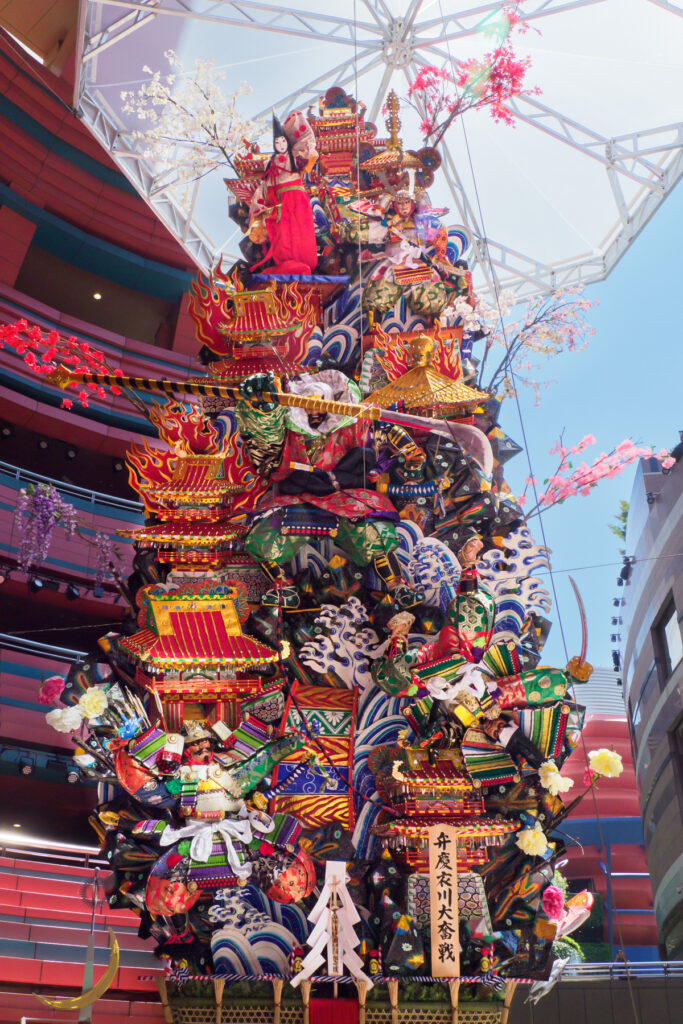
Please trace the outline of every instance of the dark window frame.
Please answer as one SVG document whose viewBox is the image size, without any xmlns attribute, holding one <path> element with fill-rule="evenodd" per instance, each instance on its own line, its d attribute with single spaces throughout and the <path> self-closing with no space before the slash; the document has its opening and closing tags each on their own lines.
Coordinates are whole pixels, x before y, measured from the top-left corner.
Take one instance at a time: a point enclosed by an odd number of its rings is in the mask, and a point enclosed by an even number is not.
<svg viewBox="0 0 683 1024">
<path fill-rule="evenodd" d="M 663 688 L 669 680 L 680 662 L 681 656 L 673 665 L 665 628 L 667 624 L 673 617 L 680 631 L 673 593 L 669 592 L 659 612 L 653 622 L 651 629 L 651 638 L 657 664 L 660 686 Z"/>
</svg>

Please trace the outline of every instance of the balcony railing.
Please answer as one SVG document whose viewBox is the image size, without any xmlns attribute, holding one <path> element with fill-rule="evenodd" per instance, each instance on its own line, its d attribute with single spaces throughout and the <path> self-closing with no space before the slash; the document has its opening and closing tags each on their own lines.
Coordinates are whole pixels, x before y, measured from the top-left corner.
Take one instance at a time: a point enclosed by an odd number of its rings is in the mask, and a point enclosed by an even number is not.
<svg viewBox="0 0 683 1024">
<path fill-rule="evenodd" d="M 106 508 L 124 510 L 143 513 L 143 506 L 140 502 L 92 490 L 46 476 L 34 473 L 28 470 L 0 461 L 0 473 L 20 482 L 28 484 L 45 484 L 54 486 L 63 496 L 75 498 L 92 506 L 99 505 Z"/>
</svg>

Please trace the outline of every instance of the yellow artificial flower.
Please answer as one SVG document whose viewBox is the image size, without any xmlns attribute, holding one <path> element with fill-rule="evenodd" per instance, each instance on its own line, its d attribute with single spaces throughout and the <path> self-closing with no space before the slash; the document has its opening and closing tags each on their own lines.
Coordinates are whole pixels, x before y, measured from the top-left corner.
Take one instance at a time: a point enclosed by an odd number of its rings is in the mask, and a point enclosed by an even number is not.
<svg viewBox="0 0 683 1024">
<path fill-rule="evenodd" d="M 623 773 L 623 762 L 621 756 L 615 751 L 604 748 L 596 749 L 588 753 L 590 770 L 597 775 L 612 778 L 617 778 Z"/>
<path fill-rule="evenodd" d="M 566 792 L 573 787 L 574 783 L 573 779 L 561 775 L 557 767 L 553 761 L 546 761 L 541 766 L 539 770 L 541 785 L 553 796 Z"/>
<path fill-rule="evenodd" d="M 90 687 L 79 697 L 78 708 L 87 720 L 98 718 L 103 712 L 107 706 L 107 698 L 104 690 L 97 687 Z"/>
<path fill-rule="evenodd" d="M 533 828 L 527 828 L 520 831 L 517 836 L 516 841 L 516 845 L 526 854 L 530 856 L 540 856 L 544 854 L 548 846 L 546 837 L 538 821 Z"/>
</svg>

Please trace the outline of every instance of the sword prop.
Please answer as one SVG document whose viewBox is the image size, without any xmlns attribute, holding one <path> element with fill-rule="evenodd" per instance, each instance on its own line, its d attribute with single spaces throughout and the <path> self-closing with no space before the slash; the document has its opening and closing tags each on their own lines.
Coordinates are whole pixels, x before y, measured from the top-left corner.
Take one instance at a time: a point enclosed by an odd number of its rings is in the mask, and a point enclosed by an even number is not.
<svg viewBox="0 0 683 1024">
<path fill-rule="evenodd" d="M 581 625 L 581 630 L 582 638 L 580 655 L 571 658 L 568 666 L 569 670 L 574 678 L 581 682 L 587 682 L 593 670 L 593 666 L 586 661 L 587 643 L 588 643 L 587 620 L 583 601 L 577 585 L 573 578 L 570 575 L 569 580 L 573 589 L 577 602 Z"/>
<path fill-rule="evenodd" d="M 111 385 L 140 391 L 157 392 L 172 395 L 197 395 L 239 400 L 245 398 L 237 387 L 200 381 L 175 381 L 164 379 L 133 377 L 108 373 L 70 371 L 61 365 L 47 376 L 47 381 L 63 389 L 71 384 L 92 383 L 104 386 Z M 398 424 L 428 430 L 443 429 L 446 423 L 442 420 L 416 416 L 365 404 L 346 403 L 309 396 L 300 396 L 279 391 L 259 393 L 258 398 L 267 403 L 273 403 L 292 408 L 300 408 L 313 413 L 324 413 Z"/>
</svg>

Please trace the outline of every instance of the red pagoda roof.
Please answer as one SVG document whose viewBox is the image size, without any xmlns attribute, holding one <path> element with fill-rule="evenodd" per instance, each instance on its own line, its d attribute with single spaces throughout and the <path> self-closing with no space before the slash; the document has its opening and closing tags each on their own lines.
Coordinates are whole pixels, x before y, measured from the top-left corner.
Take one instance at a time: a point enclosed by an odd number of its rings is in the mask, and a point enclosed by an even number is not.
<svg viewBox="0 0 683 1024">
<path fill-rule="evenodd" d="M 145 627 L 132 636 L 120 638 L 119 644 L 142 664 L 156 671 L 172 670 L 182 671 L 194 666 L 198 668 L 212 668 L 228 665 L 240 667 L 274 663 L 279 657 L 278 652 L 243 632 L 234 599 L 217 592 L 196 592 L 203 584 L 189 584 L 166 593 L 156 586 L 146 597 L 143 608 L 147 617 Z"/>
</svg>

